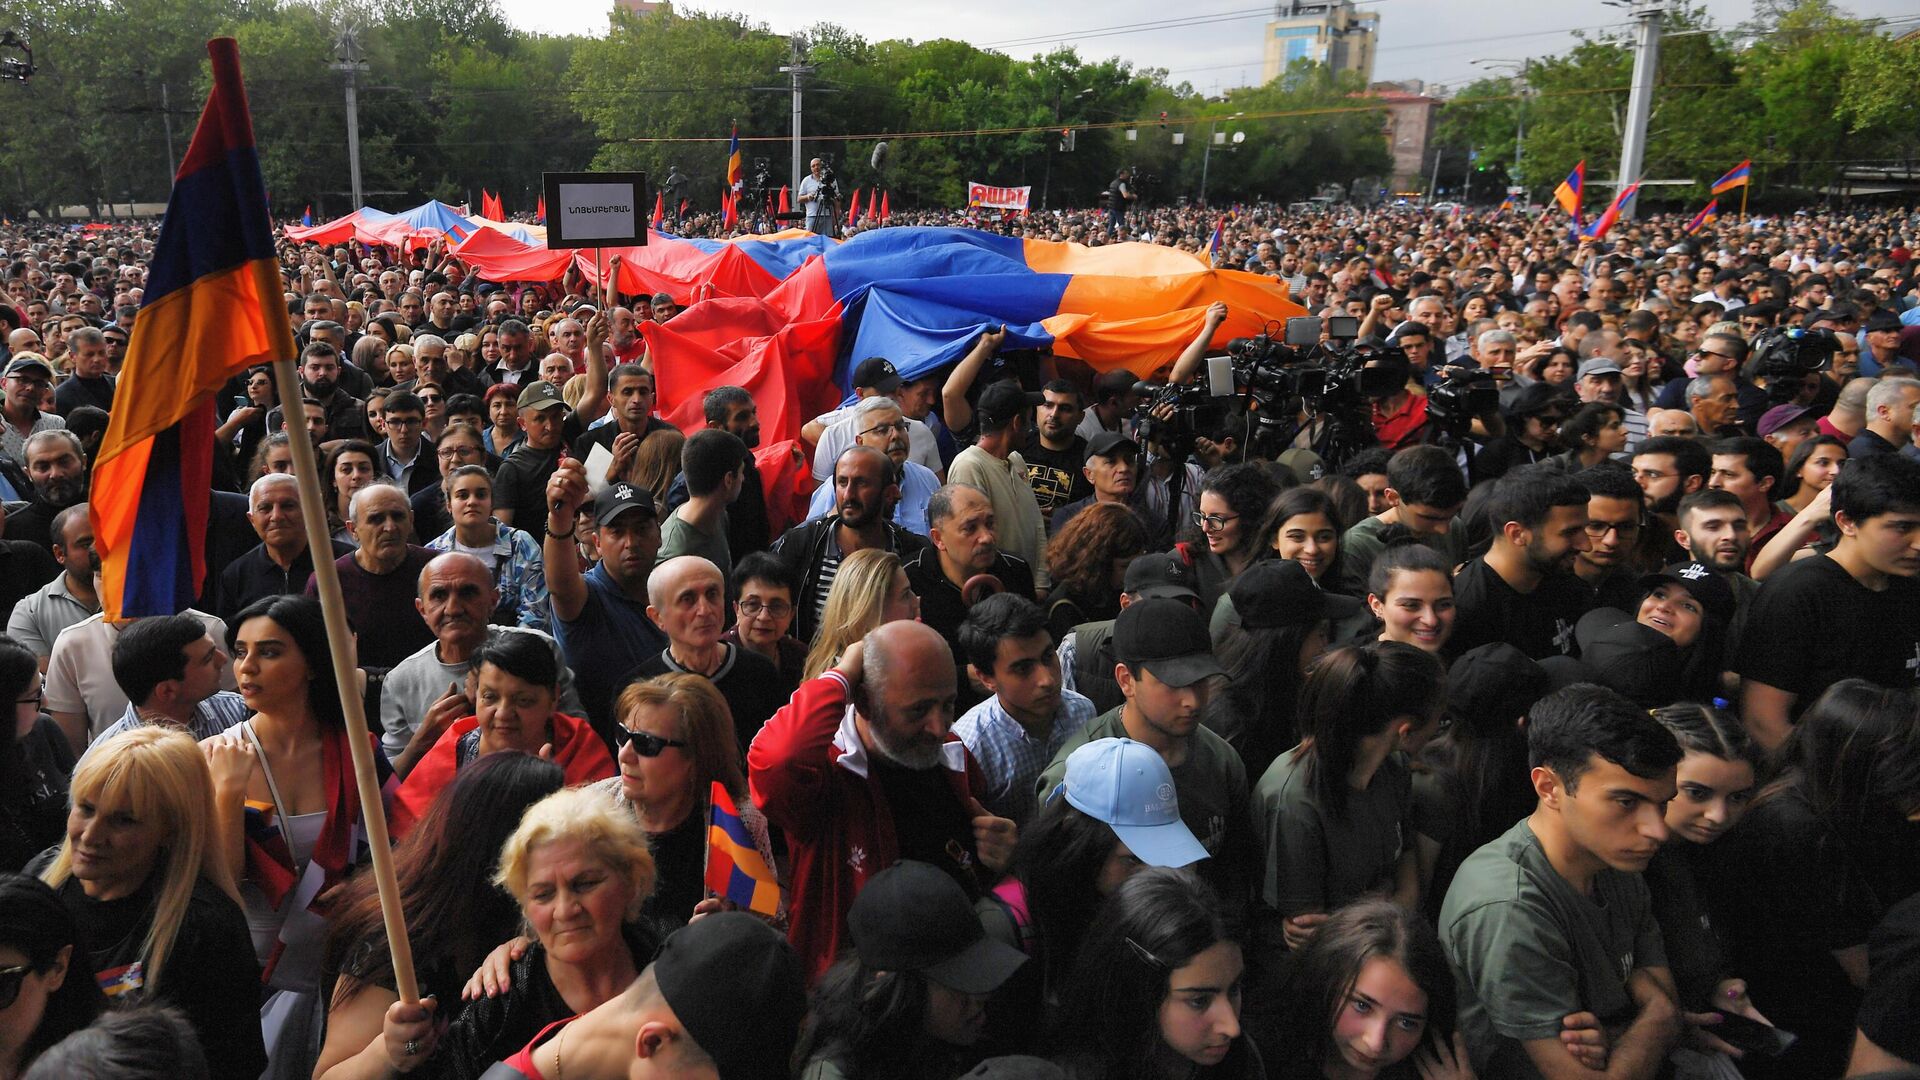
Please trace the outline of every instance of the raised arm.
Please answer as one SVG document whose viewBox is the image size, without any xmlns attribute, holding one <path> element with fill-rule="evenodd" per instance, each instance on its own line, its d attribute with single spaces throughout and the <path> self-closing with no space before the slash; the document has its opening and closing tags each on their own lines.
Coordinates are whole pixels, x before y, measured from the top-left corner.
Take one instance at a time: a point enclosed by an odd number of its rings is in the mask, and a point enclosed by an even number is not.
<svg viewBox="0 0 1920 1080">
<path fill-rule="evenodd" d="M 967 427 L 973 418 L 973 409 L 967 397 L 968 392 L 977 378 L 1000 348 L 1006 337 L 1006 327 L 1004 323 L 996 329 L 985 331 L 951 374 L 942 389 L 943 420 L 950 431 L 958 431 Z"/>
<path fill-rule="evenodd" d="M 548 482 L 546 496 L 549 509 L 543 551 L 547 586 L 555 619 L 570 622 L 578 617 L 586 604 L 588 591 L 574 535 L 578 525 L 577 511 L 588 495 L 588 487 L 581 461 L 566 456 Z"/>
<path fill-rule="evenodd" d="M 1201 330 L 1175 361 L 1169 376 L 1169 381 L 1176 384 L 1190 382 L 1197 378 L 1202 368 L 1213 337 L 1228 316 L 1228 308 L 1224 302 L 1215 302 L 1205 310 Z"/>
<path fill-rule="evenodd" d="M 607 407 L 608 369 L 605 359 L 605 344 L 610 334 L 609 317 L 605 311 L 600 311 L 588 320 L 585 330 L 586 344 L 585 348 L 587 388 L 579 413 L 582 424 L 589 424 L 605 413 Z"/>
</svg>

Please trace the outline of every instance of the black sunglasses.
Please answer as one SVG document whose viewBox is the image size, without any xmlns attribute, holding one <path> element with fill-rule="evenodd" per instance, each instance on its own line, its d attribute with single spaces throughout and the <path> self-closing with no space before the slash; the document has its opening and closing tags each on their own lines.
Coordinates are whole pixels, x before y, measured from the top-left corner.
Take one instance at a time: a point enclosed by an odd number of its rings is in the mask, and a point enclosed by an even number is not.
<svg viewBox="0 0 1920 1080">
<path fill-rule="evenodd" d="M 27 974 L 34 970 L 30 963 L 0 968 L 0 1011 L 11 1007 L 17 999 Z"/>
<path fill-rule="evenodd" d="M 668 747 L 686 748 L 689 744 L 685 741 L 667 739 L 647 732 L 621 728 L 616 729 L 616 735 L 620 742 L 632 748 L 637 755 L 649 758 L 656 757 Z"/>
</svg>

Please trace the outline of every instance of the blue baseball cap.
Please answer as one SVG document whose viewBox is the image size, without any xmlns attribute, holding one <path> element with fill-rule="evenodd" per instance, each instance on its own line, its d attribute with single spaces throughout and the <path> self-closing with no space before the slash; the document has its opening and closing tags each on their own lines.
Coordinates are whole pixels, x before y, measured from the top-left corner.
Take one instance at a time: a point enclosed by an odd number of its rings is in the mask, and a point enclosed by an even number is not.
<svg viewBox="0 0 1920 1080">
<path fill-rule="evenodd" d="M 1069 754 L 1064 780 L 1055 793 L 1063 793 L 1071 806 L 1108 825 L 1137 858 L 1152 866 L 1179 868 L 1206 858 L 1209 854 L 1180 818 L 1175 786 L 1169 769 L 1157 751 L 1141 742 L 1125 738 L 1104 738 L 1091 741 Z"/>
</svg>

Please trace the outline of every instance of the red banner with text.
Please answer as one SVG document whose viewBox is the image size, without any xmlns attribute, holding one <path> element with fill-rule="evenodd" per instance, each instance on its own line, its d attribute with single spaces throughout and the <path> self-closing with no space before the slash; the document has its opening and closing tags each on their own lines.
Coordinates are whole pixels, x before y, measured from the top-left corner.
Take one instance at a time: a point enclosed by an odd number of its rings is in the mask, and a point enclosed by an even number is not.
<svg viewBox="0 0 1920 1080">
<path fill-rule="evenodd" d="M 1031 186 L 999 187 L 969 181 L 968 188 L 968 206 L 972 208 L 994 208 L 1018 210 L 1025 210 L 1029 208 Z"/>
</svg>

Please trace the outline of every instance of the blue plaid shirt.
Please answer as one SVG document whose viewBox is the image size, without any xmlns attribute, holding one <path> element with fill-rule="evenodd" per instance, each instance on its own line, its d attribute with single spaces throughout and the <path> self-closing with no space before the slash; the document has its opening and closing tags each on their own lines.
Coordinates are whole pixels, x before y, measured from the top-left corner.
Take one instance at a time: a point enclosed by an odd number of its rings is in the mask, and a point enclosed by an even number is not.
<svg viewBox="0 0 1920 1080">
<path fill-rule="evenodd" d="M 493 573 L 499 593 L 499 604 L 494 617 L 496 624 L 521 626 L 552 634 L 551 612 L 541 544 L 526 531 L 496 522 Z M 455 531 L 450 529 L 425 545 L 428 549 L 439 552 L 455 551 Z"/>
<path fill-rule="evenodd" d="M 1039 777 L 1068 739 L 1097 715 L 1093 701 L 1082 695 L 1063 688 L 1061 702 L 1045 739 L 1033 736 L 1003 708 L 997 694 L 967 711 L 951 729 L 963 742 L 980 767 L 987 785 L 980 801 L 993 814 L 1010 819 L 1024 827 L 1038 809 L 1034 790 Z"/>
</svg>

